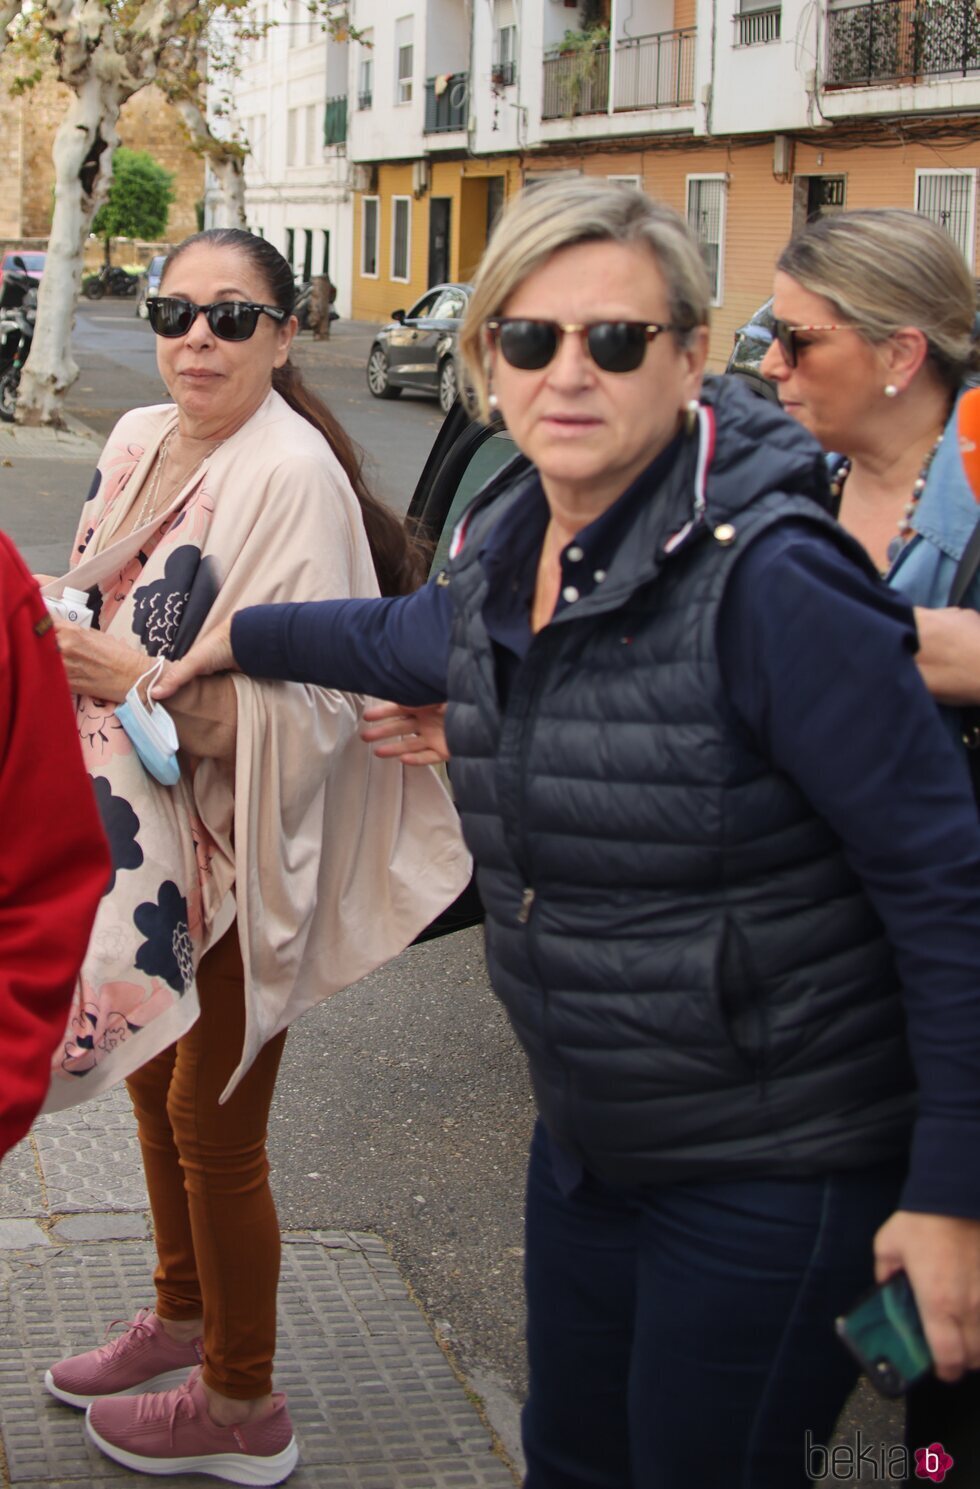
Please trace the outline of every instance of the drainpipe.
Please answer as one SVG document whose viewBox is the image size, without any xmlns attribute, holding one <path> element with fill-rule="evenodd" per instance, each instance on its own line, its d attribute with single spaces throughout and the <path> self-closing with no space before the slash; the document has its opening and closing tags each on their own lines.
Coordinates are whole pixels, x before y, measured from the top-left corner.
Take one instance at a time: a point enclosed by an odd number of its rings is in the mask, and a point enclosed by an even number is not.
<svg viewBox="0 0 980 1489">
<path fill-rule="evenodd" d="M 710 74 L 708 84 L 702 89 L 702 97 L 705 103 L 705 130 L 708 137 L 712 136 L 712 126 L 714 83 L 716 68 L 716 58 L 718 15 L 718 0 L 711 0 Z"/>
<path fill-rule="evenodd" d="M 609 94 L 607 110 L 609 117 L 613 117 L 615 110 L 616 59 L 617 53 L 616 43 L 618 31 L 617 0 L 612 0 L 610 16 L 609 58 L 608 81 Z"/>
</svg>

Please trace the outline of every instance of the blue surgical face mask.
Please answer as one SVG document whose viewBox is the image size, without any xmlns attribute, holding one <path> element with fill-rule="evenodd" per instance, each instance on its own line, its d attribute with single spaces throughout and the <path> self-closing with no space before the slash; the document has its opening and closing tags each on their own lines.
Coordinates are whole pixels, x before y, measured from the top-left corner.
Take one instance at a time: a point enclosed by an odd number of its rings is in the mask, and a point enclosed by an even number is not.
<svg viewBox="0 0 980 1489">
<path fill-rule="evenodd" d="M 127 694 L 125 701 L 116 707 L 116 716 L 126 732 L 139 758 L 149 773 L 163 785 L 174 786 L 180 778 L 180 766 L 177 758 L 178 738 L 174 722 L 161 704 L 153 704 L 150 694 L 163 669 L 165 661 L 161 658 L 141 676 Z M 152 679 L 147 687 L 148 704 L 144 704 L 139 694 L 140 685 L 148 678 Z"/>
</svg>

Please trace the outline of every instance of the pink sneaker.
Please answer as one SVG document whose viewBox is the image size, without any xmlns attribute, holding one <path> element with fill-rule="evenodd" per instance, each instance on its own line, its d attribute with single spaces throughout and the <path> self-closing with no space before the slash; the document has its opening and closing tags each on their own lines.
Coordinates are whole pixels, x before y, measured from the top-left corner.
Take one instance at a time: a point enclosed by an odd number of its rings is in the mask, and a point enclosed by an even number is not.
<svg viewBox="0 0 980 1489">
<path fill-rule="evenodd" d="M 99 1399 L 86 1412 L 86 1431 L 95 1445 L 110 1458 L 128 1468 L 153 1475 L 171 1475 L 198 1471 L 238 1485 L 268 1486 L 278 1484 L 290 1474 L 298 1461 L 298 1451 L 283 1394 L 275 1394 L 273 1412 L 258 1421 L 226 1428 L 212 1421 L 198 1368 L 179 1389 L 157 1394 Z"/>
<path fill-rule="evenodd" d="M 124 1322 L 126 1333 L 102 1346 L 60 1361 L 45 1373 L 44 1384 L 49 1392 L 67 1404 L 83 1407 L 107 1397 L 166 1390 L 183 1382 L 192 1368 L 203 1361 L 203 1344 L 200 1337 L 186 1344 L 175 1343 L 166 1333 L 159 1319 L 151 1310 L 144 1309 L 130 1322 L 115 1320 L 109 1330 Z"/>
</svg>

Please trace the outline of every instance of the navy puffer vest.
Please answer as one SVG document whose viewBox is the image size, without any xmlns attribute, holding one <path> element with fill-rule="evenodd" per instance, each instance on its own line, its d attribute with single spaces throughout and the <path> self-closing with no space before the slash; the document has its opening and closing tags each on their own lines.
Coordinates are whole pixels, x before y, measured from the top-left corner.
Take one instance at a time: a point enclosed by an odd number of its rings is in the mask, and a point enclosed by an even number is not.
<svg viewBox="0 0 980 1489">
<path fill-rule="evenodd" d="M 691 517 L 697 439 L 688 442 L 662 489 L 652 494 L 600 587 L 536 635 L 500 712 L 491 645 L 481 620 L 487 582 L 478 556 L 483 533 L 526 488 L 521 480 L 491 487 L 468 522 L 465 544 L 448 571 L 455 615 L 449 677 L 448 730 L 455 792 L 487 912 L 487 951 L 491 978 L 529 1058 L 534 1089 L 546 1126 L 565 1148 L 610 1183 L 635 1184 L 758 1175 L 798 1175 L 866 1164 L 905 1150 L 913 1112 L 913 1087 L 895 971 L 880 922 L 842 854 L 840 842 L 794 784 L 745 738 L 728 705 L 717 659 L 716 630 L 721 601 L 734 566 L 760 531 L 789 515 L 809 522 L 867 563 L 810 497 L 824 493 L 823 459 L 808 436 L 730 381 L 705 395 L 716 403 L 717 446 L 707 486 L 708 512 L 664 552 Z"/>
</svg>

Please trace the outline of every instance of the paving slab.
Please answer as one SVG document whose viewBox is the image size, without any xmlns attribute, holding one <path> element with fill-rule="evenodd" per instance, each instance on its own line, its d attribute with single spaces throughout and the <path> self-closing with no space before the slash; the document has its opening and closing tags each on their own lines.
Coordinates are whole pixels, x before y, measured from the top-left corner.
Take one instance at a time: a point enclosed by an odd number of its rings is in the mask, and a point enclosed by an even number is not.
<svg viewBox="0 0 980 1489">
<path fill-rule="evenodd" d="M 9 1489 L 115 1489 L 148 1481 L 106 1461 L 84 1438 L 82 1414 L 55 1401 L 43 1388 L 43 1373 L 53 1360 L 101 1342 L 108 1325 L 152 1304 L 153 1251 L 148 1203 L 131 1107 L 123 1086 L 95 1100 L 37 1120 L 31 1133 L 0 1165 L 0 1487 Z M 382 1239 L 365 1231 L 292 1229 L 283 1234 L 276 1386 L 287 1392 L 302 1457 L 289 1483 L 297 1489 L 514 1489 L 515 1475 L 495 1449 L 491 1433 L 409 1291 Z M 167 1478 L 175 1486 L 200 1485 L 199 1475 Z"/>
<path fill-rule="evenodd" d="M 297 1489 L 468 1489 L 514 1489 L 511 1472 L 494 1450 L 489 1434 L 379 1238 L 352 1232 L 295 1232 L 284 1235 L 276 1387 L 287 1392 L 302 1457 L 290 1482 Z M 108 1464 L 83 1436 L 82 1414 L 53 1400 L 43 1389 L 43 1372 L 55 1357 L 96 1343 L 112 1318 L 129 1318 L 151 1298 L 152 1246 L 147 1242 L 122 1240 L 28 1245 L 0 1252 L 0 1430 L 9 1489 L 51 1489 L 58 1485 L 144 1485 L 147 1479 Z M 173 1485 L 200 1484 L 199 1477 L 174 1476 Z"/>
</svg>

